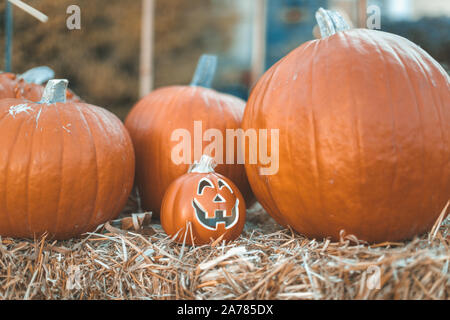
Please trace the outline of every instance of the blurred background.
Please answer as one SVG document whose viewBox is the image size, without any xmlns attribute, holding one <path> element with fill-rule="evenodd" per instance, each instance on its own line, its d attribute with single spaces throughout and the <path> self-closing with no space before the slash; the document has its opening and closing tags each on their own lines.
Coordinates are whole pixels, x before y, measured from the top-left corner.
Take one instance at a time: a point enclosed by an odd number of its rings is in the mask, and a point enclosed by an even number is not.
<svg viewBox="0 0 450 320">
<path fill-rule="evenodd" d="M 219 68 L 213 87 L 218 90 L 230 93 L 246 99 L 250 89 L 261 73 L 293 49 L 314 37 L 312 32 L 315 25 L 314 12 L 320 7 L 339 10 L 357 27 L 366 27 L 367 7 L 373 5 L 380 7 L 381 30 L 401 35 L 420 45 L 448 70 L 450 66 L 450 0 L 127 0 L 22 0 L 49 16 L 48 23 L 42 23 L 13 5 L 13 35 L 11 68 L 14 73 L 21 73 L 35 66 L 46 65 L 55 70 L 56 76 L 69 79 L 71 88 L 87 102 L 107 108 L 123 119 L 140 96 L 140 70 L 141 32 L 143 19 L 151 19 L 153 27 L 151 49 L 153 53 L 151 76 L 151 87 L 156 88 L 169 85 L 189 84 L 201 53 L 210 53 L 219 55 Z M 0 70 L 5 70 L 5 18 L 6 0 L 0 0 Z M 81 10 L 81 30 L 68 30 L 66 20 L 70 15 L 65 12 L 70 5 L 78 5 Z M 153 5 L 152 15 L 143 15 L 144 1 Z"/>
</svg>

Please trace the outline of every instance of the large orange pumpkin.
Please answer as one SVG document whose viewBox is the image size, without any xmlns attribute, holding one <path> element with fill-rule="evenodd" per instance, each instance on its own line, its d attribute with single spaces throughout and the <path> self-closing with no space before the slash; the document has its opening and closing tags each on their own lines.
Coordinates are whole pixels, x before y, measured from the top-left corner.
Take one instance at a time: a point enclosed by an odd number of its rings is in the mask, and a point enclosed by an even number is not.
<svg viewBox="0 0 450 320">
<path fill-rule="evenodd" d="M 169 185 L 177 178 L 186 173 L 189 167 L 194 161 L 198 161 L 203 153 L 213 156 L 219 164 L 216 171 L 228 177 L 235 182 L 244 195 L 246 201 L 250 201 L 252 194 L 245 173 L 244 164 L 237 164 L 237 145 L 234 151 L 235 159 L 234 164 L 225 164 L 227 151 L 223 151 L 223 157 L 218 153 L 212 154 L 205 148 L 213 142 L 202 140 L 195 131 L 196 126 L 205 133 L 209 129 L 215 129 L 223 136 L 225 145 L 226 129 L 240 129 L 245 106 L 245 102 L 238 98 L 217 92 L 209 88 L 212 81 L 216 65 L 216 57 L 204 55 L 201 59 L 191 86 L 179 86 L 165 87 L 154 91 L 137 103 L 128 116 L 125 123 L 133 141 L 136 153 L 136 178 L 143 205 L 146 210 L 151 210 L 158 216 L 164 194 Z M 180 137 L 172 134 L 185 130 L 191 137 L 190 141 L 189 154 L 182 154 L 187 161 L 173 161 L 173 155 L 180 143 Z M 201 146 L 197 149 L 199 153 L 195 154 L 194 150 L 197 143 Z"/>
<path fill-rule="evenodd" d="M 131 140 L 125 128 L 119 119 L 105 109 L 82 103 L 65 102 L 66 80 L 49 80 L 41 102 L 35 103 L 21 99 L 4 99 L 0 101 L 0 236 L 35 237 L 47 232 L 51 238 L 66 239 L 94 229 L 98 225 L 117 216 L 125 204 L 132 188 L 134 173 L 134 154 Z"/>
<path fill-rule="evenodd" d="M 243 123 L 243 129 L 279 129 L 279 170 L 275 175 L 261 176 L 258 171 L 263 164 L 246 164 L 246 170 L 254 193 L 264 207 L 278 222 L 310 237 L 338 239 L 341 230 L 370 242 L 403 240 L 424 232 L 430 229 L 450 197 L 450 92 L 449 77 L 441 66 L 421 48 L 400 36 L 379 31 L 360 29 L 349 30 L 339 22 L 340 18 L 322 10 L 318 15 L 323 38 L 305 43 L 293 51 L 275 65 L 262 77 L 253 90 L 246 108 Z"/>
<path fill-rule="evenodd" d="M 176 179 L 168 188 L 163 199 L 161 211 L 161 224 L 166 233 L 172 237 L 176 242 L 181 243 L 203 245 L 222 236 L 222 240 L 231 241 L 237 238 L 242 232 L 245 222 L 246 210 L 244 198 L 238 189 L 231 180 L 219 174 L 214 172 L 214 162 L 211 157 L 204 155 L 199 162 L 193 165 L 188 173 Z"/>
</svg>

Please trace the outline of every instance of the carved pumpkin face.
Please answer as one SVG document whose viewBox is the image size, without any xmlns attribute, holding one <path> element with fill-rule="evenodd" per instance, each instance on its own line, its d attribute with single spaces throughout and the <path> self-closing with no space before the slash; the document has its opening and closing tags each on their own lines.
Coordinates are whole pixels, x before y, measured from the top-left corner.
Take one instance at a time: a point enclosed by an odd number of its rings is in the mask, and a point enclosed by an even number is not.
<svg viewBox="0 0 450 320">
<path fill-rule="evenodd" d="M 239 221 L 239 199 L 234 192 L 228 183 L 223 179 L 212 174 L 211 177 L 205 177 L 201 178 L 198 184 L 196 194 L 193 198 L 192 203 L 197 221 L 205 228 L 211 230 L 218 230 L 220 223 L 227 230 L 233 227 Z"/>
<path fill-rule="evenodd" d="M 229 241 L 238 237 L 242 231 L 245 221 L 245 202 L 240 192 L 234 184 L 227 178 L 214 172 L 212 167 L 200 172 L 193 170 L 174 181 L 165 194 L 161 211 L 161 222 L 166 233 L 174 237 L 176 241 L 181 243 L 185 240 L 187 244 L 205 244 L 224 235 L 223 239 Z M 213 161 L 210 157 L 204 156 L 198 165 L 202 165 L 202 161 Z"/>
</svg>

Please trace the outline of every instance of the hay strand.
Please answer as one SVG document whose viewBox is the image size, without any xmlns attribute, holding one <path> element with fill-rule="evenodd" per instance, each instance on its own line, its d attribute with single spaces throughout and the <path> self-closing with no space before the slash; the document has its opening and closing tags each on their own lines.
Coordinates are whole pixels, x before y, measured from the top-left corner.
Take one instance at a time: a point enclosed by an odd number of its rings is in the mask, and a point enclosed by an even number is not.
<svg viewBox="0 0 450 320">
<path fill-rule="evenodd" d="M 0 238 L 0 299 L 441 299 L 446 300 L 450 298 L 449 251 L 449 218 L 445 219 L 448 203 L 430 233 L 406 242 L 368 245 L 352 236 L 343 234 L 339 242 L 333 242 L 328 239 L 322 241 L 306 238 L 288 229 L 282 229 L 259 207 L 252 209 L 243 234 L 237 241 L 226 243 L 220 239 L 203 246 L 192 246 L 175 244 L 155 221 L 149 222 L 149 214 L 125 215 L 120 219 L 107 223 L 94 232 L 86 234 L 83 238 L 57 242 L 47 240 L 45 236 L 35 240 Z M 192 236 L 186 229 L 186 237 Z"/>
</svg>

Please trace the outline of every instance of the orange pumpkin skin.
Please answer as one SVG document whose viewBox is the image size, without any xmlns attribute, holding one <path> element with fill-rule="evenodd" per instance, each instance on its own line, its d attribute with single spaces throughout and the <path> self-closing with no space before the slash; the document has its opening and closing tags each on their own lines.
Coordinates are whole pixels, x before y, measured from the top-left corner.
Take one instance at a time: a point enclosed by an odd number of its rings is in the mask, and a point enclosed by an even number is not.
<svg viewBox="0 0 450 320">
<path fill-rule="evenodd" d="M 0 236 L 33 238 L 48 232 L 50 238 L 59 239 L 67 239 L 95 229 L 98 225 L 116 217 L 124 207 L 133 185 L 134 169 L 134 153 L 131 140 L 125 128 L 118 118 L 105 109 L 83 103 L 61 102 L 40 104 L 21 99 L 5 99 L 0 101 Z"/>
<path fill-rule="evenodd" d="M 399 36 L 378 31 L 355 29 L 338 33 L 326 38 L 309 42 L 297 48 L 271 68 L 260 80 L 252 92 L 245 111 L 243 128 L 279 129 L 279 172 L 270 176 L 259 176 L 258 165 L 246 164 L 246 170 L 253 191 L 266 210 L 281 224 L 313 238 L 330 237 L 337 241 L 341 229 L 369 242 L 405 240 L 430 229 L 450 197 L 450 94 L 449 77 L 440 65 L 418 46 Z"/>
<path fill-rule="evenodd" d="M 210 128 L 217 129 L 222 133 L 225 145 L 226 129 L 240 129 L 245 103 L 241 99 L 206 88 L 194 86 L 174 86 L 157 89 L 138 102 L 126 119 L 125 124 L 132 138 L 136 154 L 136 179 L 144 208 L 158 215 L 165 191 L 173 181 L 187 172 L 189 164 L 175 164 L 172 160 L 172 149 L 181 142 L 171 140 L 171 136 L 174 130 L 182 128 L 188 130 L 192 136 L 191 149 L 191 163 L 200 158 L 194 158 L 194 121 L 202 121 L 202 127 L 203 133 Z M 223 164 L 218 165 L 216 171 L 228 177 L 235 182 L 244 195 L 246 201 L 251 201 L 252 195 L 243 164 L 237 164 L 237 160 L 232 164 L 225 164 L 226 151 L 223 151 Z M 202 151 L 212 142 L 204 141 L 202 147 Z"/>
<path fill-rule="evenodd" d="M 17 79 L 15 74 L 9 73 L 0 73 L 0 99 L 10 98 L 14 98 L 15 96 L 15 88 L 17 84 Z"/>
<path fill-rule="evenodd" d="M 245 222 L 246 208 L 243 196 L 231 180 L 213 171 L 208 173 L 200 172 L 193 172 L 183 175 L 174 181 L 168 188 L 163 200 L 160 219 L 162 227 L 169 236 L 173 237 L 175 242 L 199 245 L 207 244 L 223 235 L 223 240 L 228 241 L 236 240 L 242 232 Z"/>
</svg>

